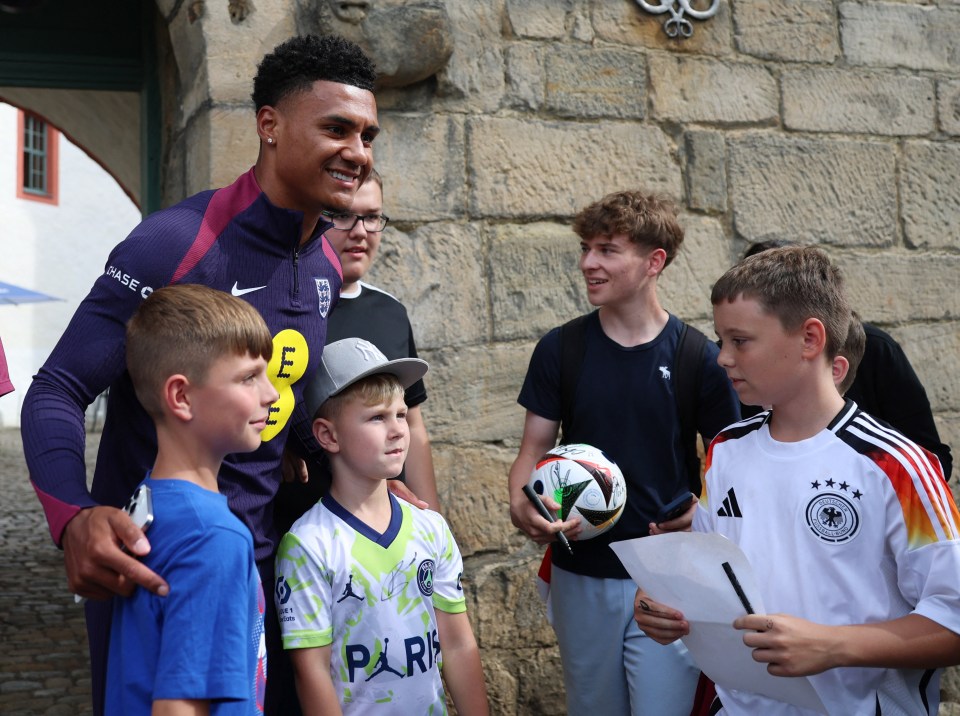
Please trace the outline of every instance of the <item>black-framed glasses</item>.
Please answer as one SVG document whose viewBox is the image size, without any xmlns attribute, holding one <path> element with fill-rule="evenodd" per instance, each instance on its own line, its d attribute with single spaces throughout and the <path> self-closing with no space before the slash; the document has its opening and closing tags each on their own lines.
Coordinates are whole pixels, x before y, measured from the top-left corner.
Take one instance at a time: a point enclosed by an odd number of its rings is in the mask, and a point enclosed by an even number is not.
<svg viewBox="0 0 960 716">
<path fill-rule="evenodd" d="M 350 231 L 356 226 L 357 222 L 362 220 L 365 230 L 372 233 L 382 231 L 389 221 L 389 217 L 381 214 L 369 215 L 360 215 L 344 212 L 339 213 L 327 212 L 323 212 L 324 216 L 332 222 L 335 229 L 346 231 Z"/>
</svg>

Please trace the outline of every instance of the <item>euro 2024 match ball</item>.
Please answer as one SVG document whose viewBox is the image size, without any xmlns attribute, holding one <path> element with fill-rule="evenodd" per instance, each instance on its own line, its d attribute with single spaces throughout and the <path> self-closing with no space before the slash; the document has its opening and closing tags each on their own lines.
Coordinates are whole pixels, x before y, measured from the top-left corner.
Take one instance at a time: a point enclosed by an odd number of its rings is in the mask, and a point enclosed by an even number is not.
<svg viewBox="0 0 960 716">
<path fill-rule="evenodd" d="M 564 521 L 575 516 L 581 519 L 580 540 L 593 538 L 611 529 L 621 516 L 626 500 L 626 487 L 623 475 L 616 463 L 595 447 L 584 444 L 568 444 L 555 447 L 540 458 L 530 477 L 529 484 L 539 496 L 548 496 L 561 506 L 558 515 Z"/>
</svg>

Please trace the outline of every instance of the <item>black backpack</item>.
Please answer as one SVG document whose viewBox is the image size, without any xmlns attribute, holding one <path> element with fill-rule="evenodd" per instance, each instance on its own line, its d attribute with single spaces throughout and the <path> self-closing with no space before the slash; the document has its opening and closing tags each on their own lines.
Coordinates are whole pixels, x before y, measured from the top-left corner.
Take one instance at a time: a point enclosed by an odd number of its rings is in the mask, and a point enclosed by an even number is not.
<svg viewBox="0 0 960 716">
<path fill-rule="evenodd" d="M 681 440 L 688 477 L 688 488 L 698 497 L 701 492 L 701 466 L 697 451 L 697 418 L 704 350 L 708 339 L 701 331 L 683 322 L 671 376 L 673 382 L 681 431 Z M 575 389 L 581 371 L 585 347 L 585 332 L 586 320 L 591 314 L 585 314 L 569 321 L 560 327 L 561 359 L 561 442 L 565 439 L 572 415 Z"/>
</svg>

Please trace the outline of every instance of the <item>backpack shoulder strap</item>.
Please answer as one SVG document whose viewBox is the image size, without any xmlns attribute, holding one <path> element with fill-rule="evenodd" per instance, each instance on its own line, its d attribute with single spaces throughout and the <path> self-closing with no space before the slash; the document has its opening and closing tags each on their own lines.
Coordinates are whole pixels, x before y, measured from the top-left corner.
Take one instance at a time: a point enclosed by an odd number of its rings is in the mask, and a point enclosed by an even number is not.
<svg viewBox="0 0 960 716">
<path fill-rule="evenodd" d="M 704 351 L 708 340 L 704 334 L 693 326 L 683 323 L 676 354 L 672 377 L 681 433 L 681 441 L 688 478 L 688 484 L 691 491 L 699 497 L 701 490 L 701 466 L 697 451 L 697 417 L 700 392 Z"/>
<path fill-rule="evenodd" d="M 561 354 L 560 359 L 561 423 L 561 443 L 565 442 L 565 437 L 568 433 L 573 413 L 574 396 L 578 379 L 581 371 L 585 349 L 585 340 L 586 320 L 590 314 L 585 314 L 569 321 L 560 327 Z"/>
<path fill-rule="evenodd" d="M 690 490 L 699 496 L 701 489 L 700 472 L 701 466 L 697 451 L 697 418 L 701 381 L 703 357 L 708 338 L 696 328 L 683 322 L 672 374 L 681 432 L 681 440 Z M 586 321 L 590 314 L 585 314 L 569 321 L 560 327 L 561 356 L 560 362 L 561 420 L 561 443 L 565 442 L 573 412 L 574 396 L 584 357 Z"/>
</svg>

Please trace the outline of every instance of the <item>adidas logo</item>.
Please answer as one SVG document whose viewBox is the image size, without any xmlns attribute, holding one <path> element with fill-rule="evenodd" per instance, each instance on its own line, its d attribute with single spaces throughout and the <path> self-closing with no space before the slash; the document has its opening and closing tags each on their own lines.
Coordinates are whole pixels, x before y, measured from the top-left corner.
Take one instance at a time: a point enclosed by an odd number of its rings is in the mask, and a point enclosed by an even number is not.
<svg viewBox="0 0 960 716">
<path fill-rule="evenodd" d="M 733 488 L 729 488 L 727 495 L 724 499 L 721 506 L 717 511 L 717 515 L 721 517 L 742 518 L 743 516 L 739 507 Z"/>
</svg>

